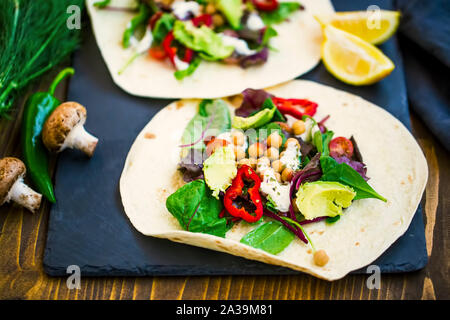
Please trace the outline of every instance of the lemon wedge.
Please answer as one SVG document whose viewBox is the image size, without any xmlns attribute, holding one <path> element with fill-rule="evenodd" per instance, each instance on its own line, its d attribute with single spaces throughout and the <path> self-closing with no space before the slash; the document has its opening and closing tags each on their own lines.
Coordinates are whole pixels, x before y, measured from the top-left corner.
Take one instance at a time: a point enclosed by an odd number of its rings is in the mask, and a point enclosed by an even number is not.
<svg viewBox="0 0 450 320">
<path fill-rule="evenodd" d="M 315 18 L 323 25 L 330 24 L 335 27 L 353 34 L 370 43 L 375 45 L 383 43 L 391 37 L 396 31 L 399 25 L 400 17 L 400 12 L 396 11 L 380 10 L 378 11 L 362 11 L 340 12 L 330 15 L 319 15 Z"/>
<path fill-rule="evenodd" d="M 366 85 L 374 83 L 389 75 L 395 67 L 392 61 L 381 52 L 378 48 L 356 36 L 329 25 L 325 25 L 323 31 L 325 40 L 322 45 L 322 59 L 327 70 L 340 80 L 349 84 L 356 85 Z"/>
</svg>

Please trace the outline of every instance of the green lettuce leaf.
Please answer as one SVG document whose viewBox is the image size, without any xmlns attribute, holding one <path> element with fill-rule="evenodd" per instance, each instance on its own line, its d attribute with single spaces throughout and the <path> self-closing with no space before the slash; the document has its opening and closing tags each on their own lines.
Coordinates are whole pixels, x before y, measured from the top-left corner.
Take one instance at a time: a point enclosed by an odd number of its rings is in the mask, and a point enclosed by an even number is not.
<svg viewBox="0 0 450 320">
<path fill-rule="evenodd" d="M 234 51 L 234 47 L 225 45 L 221 37 L 210 28 L 204 25 L 199 28 L 195 27 L 192 22 L 186 21 L 186 22 L 177 20 L 174 25 L 173 33 L 176 40 L 192 50 L 203 53 L 203 56 L 211 60 L 221 60 L 231 55 Z"/>
<path fill-rule="evenodd" d="M 261 13 L 261 17 L 264 22 L 266 25 L 270 25 L 280 23 L 284 21 L 294 12 L 300 9 L 301 5 L 297 2 L 280 2 L 278 7 L 276 10 L 268 12 L 263 12 Z"/>
</svg>

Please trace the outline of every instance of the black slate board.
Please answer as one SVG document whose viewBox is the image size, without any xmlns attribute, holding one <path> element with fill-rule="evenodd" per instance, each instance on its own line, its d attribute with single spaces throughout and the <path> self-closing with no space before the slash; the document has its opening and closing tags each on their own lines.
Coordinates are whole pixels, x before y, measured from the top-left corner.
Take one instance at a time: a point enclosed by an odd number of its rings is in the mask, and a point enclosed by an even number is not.
<svg viewBox="0 0 450 320">
<path fill-rule="evenodd" d="M 45 272 L 53 276 L 65 276 L 68 265 L 79 265 L 84 276 L 100 276 L 191 275 L 296 274 L 296 271 L 248 260 L 223 253 L 144 236 L 134 229 L 123 211 L 118 188 L 119 179 L 127 153 L 136 136 L 157 111 L 171 102 L 170 100 L 144 99 L 131 96 L 124 92 L 114 84 L 101 57 L 90 28 L 86 25 L 84 32 L 84 44 L 74 57 L 75 75 L 71 81 L 67 99 L 77 101 L 87 107 L 89 117 L 85 128 L 101 139 L 94 157 L 89 160 L 77 152 L 64 152 L 59 158 L 55 181 L 57 202 L 51 209 L 44 263 Z M 345 85 L 329 75 L 322 65 L 302 77 L 354 93 L 386 109 L 399 119 L 409 128 L 410 124 L 402 62 L 395 37 L 382 45 L 382 49 L 394 62 L 397 68 L 389 77 L 375 85 L 359 88 Z M 374 264 L 380 266 L 382 272 L 401 272 L 417 270 L 425 266 L 427 259 L 421 208 L 416 214 L 406 234 L 393 244 Z M 391 1 L 350 1 L 338 0 L 333 2 L 337 11 L 366 9 L 370 5 L 377 4 L 384 9 L 391 8 Z"/>
</svg>

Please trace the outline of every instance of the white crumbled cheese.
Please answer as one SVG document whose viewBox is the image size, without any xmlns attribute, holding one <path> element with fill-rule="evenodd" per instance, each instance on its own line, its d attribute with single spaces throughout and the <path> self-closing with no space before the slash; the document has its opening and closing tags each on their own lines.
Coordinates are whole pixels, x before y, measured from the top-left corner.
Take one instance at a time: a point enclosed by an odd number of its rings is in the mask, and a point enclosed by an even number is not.
<svg viewBox="0 0 450 320">
<path fill-rule="evenodd" d="M 241 39 L 234 37 L 225 35 L 221 33 L 220 35 L 222 39 L 224 44 L 227 46 L 232 46 L 239 55 L 248 56 L 256 53 L 258 51 L 252 50 L 248 47 L 248 43 Z"/>
<path fill-rule="evenodd" d="M 149 50 L 152 44 L 153 40 L 153 35 L 151 30 L 149 26 L 146 30 L 146 31 L 143 38 L 136 44 L 136 52 L 139 54 L 145 53 L 148 49 Z"/>
<path fill-rule="evenodd" d="M 197 2 L 193 1 L 175 1 L 172 5 L 171 7 L 173 12 L 176 17 L 182 20 L 186 19 L 188 18 L 190 13 L 191 13 L 195 16 L 199 15 L 200 13 L 200 6 Z"/>
<path fill-rule="evenodd" d="M 175 55 L 174 59 L 174 63 L 177 70 L 181 71 L 187 69 L 189 67 L 189 63 L 185 62 L 181 60 Z"/>
<path fill-rule="evenodd" d="M 256 31 L 264 28 L 265 26 L 265 25 L 263 21 L 259 15 L 255 13 L 251 13 L 248 18 L 246 23 L 248 28 L 248 29 Z"/>
<path fill-rule="evenodd" d="M 263 174 L 263 177 L 260 188 L 260 191 L 272 200 L 275 205 L 276 209 L 282 212 L 286 212 L 289 211 L 290 201 L 290 184 L 281 184 L 276 178 L 274 169 L 266 164 L 258 163 L 257 167 L 257 171 L 261 174 Z"/>
<path fill-rule="evenodd" d="M 313 134 L 315 131 L 319 130 L 318 126 L 314 126 L 314 122 L 311 119 L 307 118 L 306 117 L 305 124 L 305 132 L 300 135 L 303 141 L 308 142 L 309 142 L 312 140 Z M 314 127 L 316 128 L 314 132 L 312 132 Z"/>
<path fill-rule="evenodd" d="M 232 135 L 233 132 L 236 131 L 242 131 L 240 130 L 233 129 L 230 131 L 224 132 L 219 134 L 219 135 L 215 138 L 224 140 L 231 144 L 233 144 Z M 247 149 L 248 145 L 247 139 L 244 139 L 244 143 L 242 146 L 238 146 L 242 148 L 243 148 L 244 152 Z"/>
<path fill-rule="evenodd" d="M 290 142 L 285 150 L 283 155 L 280 159 L 281 163 L 287 168 L 291 168 L 294 172 L 300 168 L 300 163 L 299 159 L 300 153 L 300 149 L 298 145 L 294 142 Z"/>
</svg>

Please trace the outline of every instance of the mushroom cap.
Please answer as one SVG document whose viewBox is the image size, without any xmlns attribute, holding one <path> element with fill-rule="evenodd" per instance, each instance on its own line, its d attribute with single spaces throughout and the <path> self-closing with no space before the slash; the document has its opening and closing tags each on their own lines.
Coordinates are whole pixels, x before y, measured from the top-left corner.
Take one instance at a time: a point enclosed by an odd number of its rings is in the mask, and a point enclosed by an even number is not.
<svg viewBox="0 0 450 320">
<path fill-rule="evenodd" d="M 6 157 L 1 159 L 0 160 L 0 205 L 2 205 L 5 201 L 11 188 L 18 179 L 24 176 L 26 172 L 26 168 L 24 164 L 20 159 L 12 157 Z"/>
<path fill-rule="evenodd" d="M 71 130 L 78 124 L 84 125 L 87 115 L 86 109 L 80 104 L 76 102 L 65 102 L 60 105 L 54 110 L 46 121 L 43 128 L 42 135 L 42 139 L 45 146 L 52 152 L 59 152 Z"/>
</svg>

